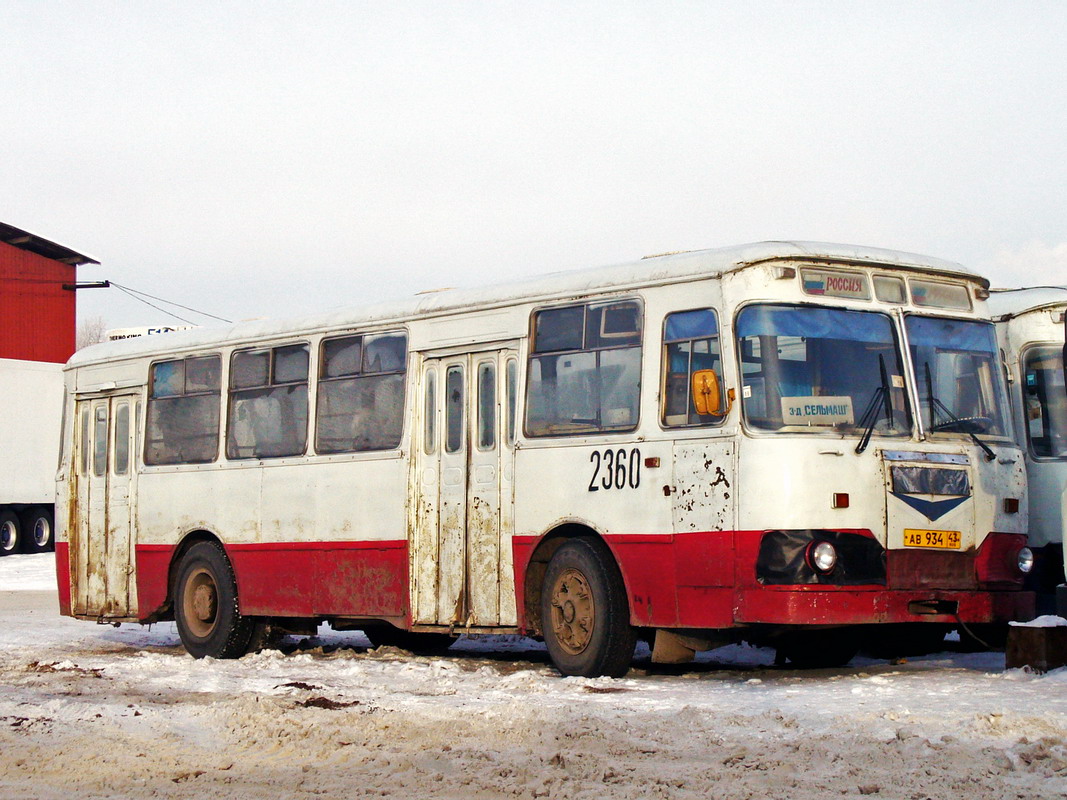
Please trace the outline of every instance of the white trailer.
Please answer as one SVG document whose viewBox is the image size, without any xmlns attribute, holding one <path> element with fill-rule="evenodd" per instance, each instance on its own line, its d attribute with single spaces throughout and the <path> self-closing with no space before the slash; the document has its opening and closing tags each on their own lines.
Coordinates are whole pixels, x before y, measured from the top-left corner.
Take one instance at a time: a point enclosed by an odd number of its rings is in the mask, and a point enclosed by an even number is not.
<svg viewBox="0 0 1067 800">
<path fill-rule="evenodd" d="M 1051 613 L 1054 604 L 1059 606 L 1058 613 L 1067 613 L 1067 587 L 1055 588 L 1064 582 L 1064 536 L 1067 531 L 1067 397 L 1064 368 L 1065 312 L 1067 308 L 1067 287 L 1037 287 L 993 291 L 989 300 L 1011 381 L 1011 394 L 1017 440 L 1024 454 L 1029 485 L 1029 544 L 1035 556 L 1034 568 L 1029 577 L 1029 584 L 1037 593 L 1037 608 L 1040 613 Z M 1058 604 L 1054 599 L 1057 592 L 1062 596 Z"/>
<path fill-rule="evenodd" d="M 9 359 L 0 359 L 0 451 L 4 464 L 0 486 L 0 556 L 18 552 L 42 552 L 54 548 L 53 536 L 55 481 L 59 455 L 63 398 L 63 364 Z"/>
</svg>

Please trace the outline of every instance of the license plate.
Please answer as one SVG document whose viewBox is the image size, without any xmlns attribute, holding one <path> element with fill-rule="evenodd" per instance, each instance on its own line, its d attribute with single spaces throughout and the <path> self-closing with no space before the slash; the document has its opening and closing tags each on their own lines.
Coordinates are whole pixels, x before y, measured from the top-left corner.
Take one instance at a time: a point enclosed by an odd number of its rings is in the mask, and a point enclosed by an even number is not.
<svg viewBox="0 0 1067 800">
<path fill-rule="evenodd" d="M 961 545 L 961 533 L 957 531 L 946 531 L 922 529 L 904 529 L 904 547 L 922 547 L 948 549 L 959 549 Z"/>
</svg>

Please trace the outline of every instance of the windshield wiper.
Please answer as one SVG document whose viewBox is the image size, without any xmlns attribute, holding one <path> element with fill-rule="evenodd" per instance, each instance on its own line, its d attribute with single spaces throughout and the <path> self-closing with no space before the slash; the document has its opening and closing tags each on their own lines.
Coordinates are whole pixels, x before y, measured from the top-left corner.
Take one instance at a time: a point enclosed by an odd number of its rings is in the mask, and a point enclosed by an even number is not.
<svg viewBox="0 0 1067 800">
<path fill-rule="evenodd" d="M 894 427 L 893 409 L 888 377 L 883 355 L 879 353 L 879 360 L 881 384 L 875 391 L 870 402 L 861 418 L 860 423 L 864 426 L 861 438 L 855 449 L 856 454 L 862 453 L 867 447 L 875 427 L 880 416 L 878 412 L 878 403 L 880 399 L 884 400 L 883 410 L 890 428 Z"/>
<path fill-rule="evenodd" d="M 965 433 L 983 450 L 988 461 L 994 461 L 996 456 L 993 450 L 977 436 L 972 429 L 975 419 L 965 420 L 958 417 L 938 398 L 933 394 L 930 364 L 924 361 L 925 374 L 928 390 L 928 401 L 931 412 L 931 431 L 948 430 L 949 426 L 955 426 L 958 432 Z M 948 418 L 948 422 L 937 424 L 934 420 L 938 411 Z"/>
</svg>

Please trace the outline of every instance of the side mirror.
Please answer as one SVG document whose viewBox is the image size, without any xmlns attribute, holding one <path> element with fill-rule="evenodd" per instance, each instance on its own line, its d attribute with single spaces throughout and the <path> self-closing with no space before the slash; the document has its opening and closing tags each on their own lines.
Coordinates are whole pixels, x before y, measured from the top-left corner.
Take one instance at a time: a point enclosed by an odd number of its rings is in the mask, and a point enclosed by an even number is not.
<svg viewBox="0 0 1067 800">
<path fill-rule="evenodd" d="M 692 375 L 692 399 L 694 407 L 698 415 L 725 416 L 726 412 L 722 410 L 721 401 L 721 391 L 717 373 L 712 369 L 696 370 Z"/>
</svg>

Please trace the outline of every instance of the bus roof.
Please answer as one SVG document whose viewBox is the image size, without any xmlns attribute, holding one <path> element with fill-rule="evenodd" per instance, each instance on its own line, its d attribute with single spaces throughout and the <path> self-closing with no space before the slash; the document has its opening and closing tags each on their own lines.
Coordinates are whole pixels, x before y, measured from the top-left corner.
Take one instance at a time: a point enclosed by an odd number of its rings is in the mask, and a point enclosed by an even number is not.
<svg viewBox="0 0 1067 800">
<path fill-rule="evenodd" d="M 1037 287 L 1006 289 L 992 289 L 987 303 L 994 318 L 999 321 L 1007 320 L 1028 312 L 1067 306 L 1067 286 L 1042 286 Z"/>
<path fill-rule="evenodd" d="M 491 284 L 480 288 L 454 289 L 426 293 L 404 300 L 350 307 L 292 319 L 245 321 L 222 327 L 207 327 L 185 332 L 168 333 L 165 337 L 144 337 L 95 345 L 76 352 L 67 364 L 74 366 L 162 352 L 233 344 L 280 336 L 295 335 L 328 328 L 352 328 L 362 325 L 399 323 L 413 318 L 440 316 L 473 307 L 488 309 L 523 302 L 542 302 L 568 299 L 608 291 L 623 291 L 649 285 L 687 281 L 703 276 L 713 278 L 759 264 L 777 261 L 797 260 L 845 266 L 884 266 L 971 280 L 987 288 L 988 281 L 960 264 L 917 254 L 860 246 L 813 242 L 771 241 L 758 243 L 653 256 L 638 261 L 611 266 L 550 273 L 518 281 Z"/>
</svg>

